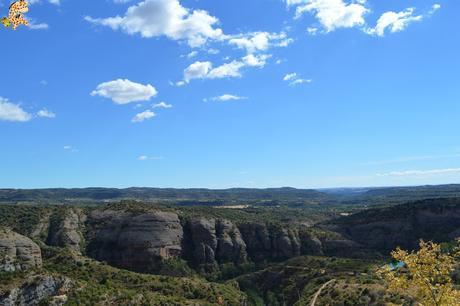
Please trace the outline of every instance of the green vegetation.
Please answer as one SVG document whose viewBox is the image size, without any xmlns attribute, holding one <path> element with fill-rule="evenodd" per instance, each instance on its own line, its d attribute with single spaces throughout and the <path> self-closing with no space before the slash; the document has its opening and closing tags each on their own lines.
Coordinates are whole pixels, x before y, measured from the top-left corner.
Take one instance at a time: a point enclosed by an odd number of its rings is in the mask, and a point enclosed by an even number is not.
<svg viewBox="0 0 460 306">
<path fill-rule="evenodd" d="M 264 301 L 269 305 L 294 305 L 298 306 L 309 305 L 312 298 L 321 286 L 329 281 L 334 280 L 331 284 L 323 289 L 317 301 L 317 305 L 384 305 L 391 302 L 404 302 L 409 303 L 412 299 L 399 294 L 388 293 L 384 284 L 379 278 L 375 272 L 381 263 L 379 262 L 338 258 L 316 257 L 305 256 L 292 259 L 280 264 L 272 266 L 255 273 L 237 278 L 241 288 L 247 293 L 249 301 L 256 305 L 261 305 L 260 301 Z"/>
<path fill-rule="evenodd" d="M 196 275 L 185 278 L 179 277 L 160 276 L 141 274 L 115 268 L 89 259 L 74 255 L 68 249 L 64 249 L 42 246 L 45 259 L 43 272 L 66 276 L 70 278 L 76 282 L 76 288 L 71 291 L 69 295 L 68 305 L 97 305 L 113 300 L 115 305 L 202 305 L 217 305 L 220 298 L 226 301 L 226 305 L 240 305 L 245 299 L 245 295 L 239 291 L 237 284 L 233 282 L 221 284 L 208 282 Z"/>
</svg>

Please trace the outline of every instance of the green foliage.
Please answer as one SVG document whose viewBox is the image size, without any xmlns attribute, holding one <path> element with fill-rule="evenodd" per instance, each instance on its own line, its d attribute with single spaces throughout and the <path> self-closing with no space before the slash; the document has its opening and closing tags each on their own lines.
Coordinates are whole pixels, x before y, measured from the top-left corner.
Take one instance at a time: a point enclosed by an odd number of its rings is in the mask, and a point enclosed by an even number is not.
<svg viewBox="0 0 460 306">
<path fill-rule="evenodd" d="M 241 305 L 246 298 L 233 283 L 223 284 L 211 283 L 197 276 L 191 276 L 187 278 L 141 274 L 115 268 L 86 258 L 76 257 L 67 250 L 44 246 L 45 263 L 44 267 L 46 271 L 69 277 L 77 282 L 79 290 L 71 290 L 68 305 L 97 305 L 109 301 L 115 301 L 113 305 L 189 305 L 193 304 L 206 305 L 216 305 L 219 297 L 223 299 L 227 305 Z M 181 264 L 177 262 L 173 264 Z"/>
</svg>

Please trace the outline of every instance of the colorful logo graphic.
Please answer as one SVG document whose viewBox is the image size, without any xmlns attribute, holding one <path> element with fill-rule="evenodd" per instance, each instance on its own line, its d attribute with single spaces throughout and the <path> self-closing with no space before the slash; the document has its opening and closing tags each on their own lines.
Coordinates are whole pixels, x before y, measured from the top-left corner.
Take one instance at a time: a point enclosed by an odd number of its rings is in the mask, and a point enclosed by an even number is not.
<svg viewBox="0 0 460 306">
<path fill-rule="evenodd" d="M 24 0 L 20 0 L 12 3 L 9 8 L 9 12 L 8 17 L 4 17 L 0 19 L 0 23 L 4 25 L 3 26 L 8 28 L 12 26 L 13 30 L 16 30 L 18 26 L 23 25 L 28 26 L 29 24 L 27 20 L 25 19 L 24 14 L 28 12 L 29 10 L 28 6 L 28 2 Z"/>
</svg>

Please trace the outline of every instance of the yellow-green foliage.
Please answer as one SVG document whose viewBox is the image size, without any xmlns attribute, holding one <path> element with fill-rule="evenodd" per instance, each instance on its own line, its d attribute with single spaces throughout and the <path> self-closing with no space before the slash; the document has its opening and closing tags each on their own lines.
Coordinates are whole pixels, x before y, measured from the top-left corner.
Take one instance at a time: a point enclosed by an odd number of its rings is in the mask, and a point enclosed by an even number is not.
<svg viewBox="0 0 460 306">
<path fill-rule="evenodd" d="M 387 281 L 390 290 L 397 291 L 402 291 L 413 296 L 421 305 L 428 306 L 456 306 L 460 305 L 460 291 L 455 289 L 451 277 L 455 264 L 455 259 L 452 255 L 442 252 L 441 246 L 432 242 L 426 242 L 420 241 L 420 250 L 413 252 L 408 252 L 399 248 L 391 253 L 394 259 L 405 264 L 404 268 L 393 271 L 388 267 L 382 269 L 381 273 Z"/>
</svg>

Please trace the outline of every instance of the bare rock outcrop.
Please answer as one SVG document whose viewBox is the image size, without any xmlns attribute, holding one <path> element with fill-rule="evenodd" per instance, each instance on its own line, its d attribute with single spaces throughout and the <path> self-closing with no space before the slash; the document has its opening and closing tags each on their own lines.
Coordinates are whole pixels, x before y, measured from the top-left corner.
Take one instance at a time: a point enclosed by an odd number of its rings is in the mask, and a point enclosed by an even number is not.
<svg viewBox="0 0 460 306">
<path fill-rule="evenodd" d="M 65 277 L 58 277 L 47 275 L 43 276 L 33 276 L 28 278 L 23 284 L 16 288 L 13 288 L 4 294 L 0 296 L 0 305 L 9 306 L 24 306 L 37 305 L 41 303 L 47 298 L 47 305 L 63 305 L 67 299 L 65 293 L 71 288 L 72 284 L 71 280 Z"/>
<path fill-rule="evenodd" d="M 0 271 L 4 271 L 9 272 L 26 270 L 31 268 L 42 267 L 42 262 L 41 251 L 38 245 L 28 238 L 10 230 L 5 228 L 0 228 Z"/>
<path fill-rule="evenodd" d="M 236 264 L 241 264 L 247 261 L 247 257 L 246 244 L 237 226 L 231 222 L 227 220 L 218 220 L 216 224 L 216 235 L 218 240 L 217 251 L 217 260 L 220 262 L 232 262 Z"/>
<path fill-rule="evenodd" d="M 83 241 L 83 236 L 81 230 L 85 221 L 86 221 L 86 217 L 80 209 L 69 209 L 65 211 L 63 216 L 55 217 L 58 220 L 54 220 L 49 228 L 49 234 L 47 240 L 48 245 L 63 247 L 68 247 L 76 252 L 80 253 L 80 248 Z"/>
<path fill-rule="evenodd" d="M 183 231 L 177 214 L 172 212 L 154 211 L 137 213 L 128 211 L 106 210 L 95 210 L 88 217 L 87 225 L 89 230 L 87 252 L 89 256 L 97 260 L 104 261 L 115 266 L 139 272 L 156 272 L 160 263 L 164 260 L 180 256 L 181 252 L 181 243 Z"/>
<path fill-rule="evenodd" d="M 188 246 L 184 248 L 185 252 L 184 256 L 188 258 L 192 265 L 202 268 L 206 271 L 211 271 L 217 269 L 217 264 L 224 263 L 233 263 L 237 265 L 241 264 L 247 261 L 246 245 L 237 226 L 233 223 L 227 220 L 209 218 L 192 218 L 186 222 L 185 231 L 185 244 Z"/>
<path fill-rule="evenodd" d="M 273 226 L 267 226 L 267 224 L 261 223 L 246 223 L 240 225 L 239 228 L 246 243 L 249 256 L 253 261 L 257 262 L 275 260 L 281 260 L 291 258 L 302 254 L 302 241 L 298 231 L 293 229 Z"/>
<path fill-rule="evenodd" d="M 420 239 L 429 240 L 437 242 L 449 241 L 459 237 L 460 219 L 460 201 L 457 199 L 435 199 L 421 201 L 385 208 L 368 210 L 321 225 L 325 228 L 340 233 L 345 237 L 369 249 L 378 251 L 385 255 L 398 246 L 405 249 L 416 249 Z"/>
</svg>

